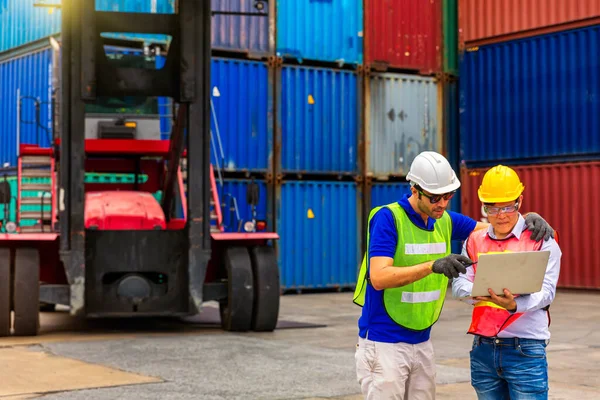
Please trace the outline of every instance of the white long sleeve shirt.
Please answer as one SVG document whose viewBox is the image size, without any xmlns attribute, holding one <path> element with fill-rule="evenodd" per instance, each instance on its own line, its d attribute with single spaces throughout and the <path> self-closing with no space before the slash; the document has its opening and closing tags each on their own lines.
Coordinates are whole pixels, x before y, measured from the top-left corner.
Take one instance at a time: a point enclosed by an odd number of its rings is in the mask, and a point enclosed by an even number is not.
<svg viewBox="0 0 600 400">
<path fill-rule="evenodd" d="M 516 312 L 523 312 L 524 314 L 514 322 L 499 333 L 498 338 L 511 338 L 515 337 L 533 339 L 546 340 L 550 338 L 548 313 L 543 308 L 551 304 L 554 299 L 560 271 L 560 261 L 563 254 L 554 238 L 547 241 L 544 241 L 540 250 L 550 250 L 550 255 L 541 291 L 533 294 L 520 296 L 515 299 L 517 306 Z M 468 267 L 466 274 L 462 274 L 452 282 L 452 295 L 457 298 L 471 295 L 475 273 L 473 267 Z M 507 237 L 514 236 L 519 239 L 525 227 L 525 219 L 519 214 L 519 219 L 513 230 Z M 487 233 L 491 239 L 496 239 L 492 226 L 490 225 Z M 466 241 L 461 254 L 468 256 L 466 250 Z"/>
</svg>

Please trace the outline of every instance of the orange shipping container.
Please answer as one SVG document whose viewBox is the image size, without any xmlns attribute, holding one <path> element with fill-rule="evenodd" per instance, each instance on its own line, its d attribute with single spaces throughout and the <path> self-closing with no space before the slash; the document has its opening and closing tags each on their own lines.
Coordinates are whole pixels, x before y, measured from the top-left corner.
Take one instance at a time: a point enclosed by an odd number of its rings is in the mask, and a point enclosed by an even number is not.
<svg viewBox="0 0 600 400">
<path fill-rule="evenodd" d="M 486 44 L 502 42 L 510 40 L 553 32 L 593 25 L 600 23 L 600 0 L 459 0 L 459 40 L 461 48 L 477 46 Z"/>
<path fill-rule="evenodd" d="M 524 198 L 521 213 L 536 211 L 559 232 L 559 244 L 562 251 L 561 270 L 558 287 L 573 288 L 600 289 L 600 264 L 597 259 L 600 237 L 595 231 L 600 224 L 600 213 L 595 211 L 600 197 L 600 162 L 587 162 L 581 163 L 547 164 L 541 165 L 511 166 L 518 174 L 525 186 Z M 477 192 L 487 168 L 475 169 L 463 169 L 461 171 L 461 193 L 462 213 L 479 221 L 484 218 Z"/>
</svg>

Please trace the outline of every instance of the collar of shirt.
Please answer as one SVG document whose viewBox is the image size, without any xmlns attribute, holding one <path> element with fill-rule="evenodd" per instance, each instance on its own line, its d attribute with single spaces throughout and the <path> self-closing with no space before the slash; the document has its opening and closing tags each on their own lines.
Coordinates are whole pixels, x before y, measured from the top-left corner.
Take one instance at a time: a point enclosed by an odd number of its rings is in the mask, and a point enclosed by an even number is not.
<svg viewBox="0 0 600 400">
<path fill-rule="evenodd" d="M 519 239 L 525 227 L 525 220 L 521 214 L 519 214 L 519 217 L 517 222 L 515 226 L 511 232 L 507 235 L 505 239 L 508 239 L 512 235 Z M 494 234 L 494 230 L 492 225 L 490 224 L 487 231 L 488 236 L 492 239 L 497 239 L 496 235 Z"/>
<path fill-rule="evenodd" d="M 407 214 L 409 218 L 418 228 L 426 230 L 433 231 L 434 229 L 434 225 L 436 221 L 434 218 L 428 217 L 427 221 L 427 225 L 425 225 L 423 218 L 415 211 L 407 199 L 411 196 L 407 194 L 398 202 L 403 209 L 404 209 Z"/>
</svg>

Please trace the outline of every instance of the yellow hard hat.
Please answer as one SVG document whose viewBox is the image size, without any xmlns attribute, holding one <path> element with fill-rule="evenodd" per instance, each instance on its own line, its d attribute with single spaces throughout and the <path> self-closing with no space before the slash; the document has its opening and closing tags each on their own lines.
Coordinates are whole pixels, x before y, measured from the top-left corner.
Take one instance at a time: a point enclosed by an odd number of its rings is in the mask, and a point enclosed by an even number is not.
<svg viewBox="0 0 600 400">
<path fill-rule="evenodd" d="M 481 186 L 479 187 L 478 194 L 480 201 L 484 203 L 499 203 L 513 201 L 519 198 L 524 190 L 524 186 L 516 172 L 511 168 L 503 165 L 499 165 L 488 170 L 484 176 Z"/>
</svg>

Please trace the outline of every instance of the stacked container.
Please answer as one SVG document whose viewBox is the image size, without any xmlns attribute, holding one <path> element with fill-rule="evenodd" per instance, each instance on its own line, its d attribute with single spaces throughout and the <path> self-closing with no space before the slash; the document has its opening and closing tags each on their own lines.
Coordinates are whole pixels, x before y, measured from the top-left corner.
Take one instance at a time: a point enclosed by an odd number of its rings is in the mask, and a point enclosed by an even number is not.
<svg viewBox="0 0 600 400">
<path fill-rule="evenodd" d="M 594 218 L 593 213 L 578 215 L 590 209 L 589 201 L 594 197 L 600 173 L 600 116 L 600 59 L 596 48 L 600 40 L 600 3 L 593 1 L 572 2 L 565 0 L 548 1 L 542 13 L 532 1 L 512 2 L 510 7 L 502 1 L 491 1 L 475 6 L 473 1 L 460 0 L 461 67 L 460 96 L 460 146 L 462 165 L 461 176 L 464 184 L 462 206 L 464 212 L 477 220 L 484 218 L 476 192 L 486 171 L 495 164 L 509 165 L 517 171 L 525 186 L 522 212 L 533 211 L 540 213 L 559 233 L 559 242 L 563 255 L 559 287 L 600 289 L 600 269 L 592 260 L 595 238 L 590 232 Z"/>
<path fill-rule="evenodd" d="M 454 116 L 458 111 L 458 53 L 457 0 L 409 1 L 365 0 L 365 82 L 364 89 L 365 167 L 364 172 L 365 199 L 363 237 L 366 233 L 369 212 L 374 207 L 398 201 L 411 192 L 406 177 L 415 158 L 422 151 L 435 151 L 446 156 L 458 174 L 458 119 Z M 457 194 L 450 203 L 450 210 L 460 211 L 460 198 Z M 453 249 L 458 252 L 460 244 L 456 244 Z"/>
<path fill-rule="evenodd" d="M 353 287 L 365 242 L 366 219 L 369 209 L 381 201 L 394 202 L 407 191 L 405 176 L 414 157 L 423 150 L 436 150 L 457 161 L 457 120 L 451 112 L 457 112 L 457 0 L 400 1 L 372 0 L 285 1 L 213 0 L 211 84 L 211 159 L 216 172 L 227 231 L 238 231 L 252 215 L 244 194 L 251 179 L 259 183 L 260 201 L 255 217 L 268 220 L 268 229 L 275 229 L 282 237 L 277 243 L 283 290 Z M 33 8 L 34 0 L 8 0 L 1 10 L 0 74 L 3 100 L 0 104 L 0 161 L 15 165 L 18 130 L 23 141 L 46 144 L 45 129 L 18 122 L 16 88 L 21 96 L 37 98 L 41 105 L 42 127 L 52 126 L 48 105 L 58 83 L 57 52 L 50 47 L 50 35 L 60 41 L 60 9 Z M 177 0 L 96 0 L 97 8 L 106 11 L 174 13 Z M 161 67 L 168 44 L 167 37 L 126 35 L 129 40 L 141 42 L 137 51 L 156 56 L 156 67 Z M 162 139 L 168 139 L 173 125 L 172 99 L 160 98 L 158 104 Z M 33 108 L 24 100 L 23 121 L 31 120 Z M 123 35 L 112 33 L 114 39 Z"/>
<path fill-rule="evenodd" d="M 301 0 L 297 1 L 277 0 L 277 41 L 275 153 L 276 227 L 281 238 L 277 243 L 283 289 L 297 291 L 331 288 L 350 288 L 355 285 L 360 253 L 360 241 L 362 225 L 362 164 L 364 160 L 361 109 L 363 94 L 363 6 L 361 1 L 345 0 L 317 1 Z"/>
</svg>

